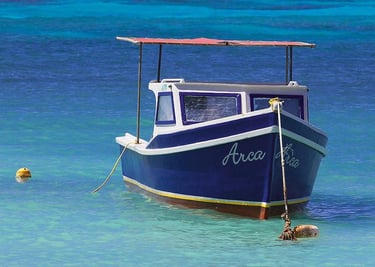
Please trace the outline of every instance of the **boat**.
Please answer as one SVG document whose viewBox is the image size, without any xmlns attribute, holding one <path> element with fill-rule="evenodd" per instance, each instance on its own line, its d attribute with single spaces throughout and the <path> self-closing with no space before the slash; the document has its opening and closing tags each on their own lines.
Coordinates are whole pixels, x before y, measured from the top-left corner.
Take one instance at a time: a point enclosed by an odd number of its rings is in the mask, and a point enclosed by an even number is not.
<svg viewBox="0 0 375 267">
<path fill-rule="evenodd" d="M 162 38 L 116 37 L 117 40 L 124 41 L 139 48 L 137 126 L 135 135 L 129 133 L 116 137 L 116 141 L 119 145 L 123 180 L 130 189 L 139 191 L 170 204 L 188 208 L 209 209 L 263 220 L 283 213 L 285 200 L 291 212 L 304 209 L 310 198 L 322 158 L 326 155 L 327 135 L 322 131 L 309 123 L 308 88 L 293 79 L 293 49 L 306 48 L 313 48 L 317 45 L 311 43 L 290 41 L 267 41 L 225 40 L 205 38 L 182 39 Z M 182 78 L 161 78 L 163 46 L 173 46 L 201 46 L 232 47 L 279 47 L 285 54 L 285 81 L 271 84 L 255 83 L 189 81 Z M 147 141 L 140 137 L 141 84 L 142 78 L 143 50 L 144 45 L 155 45 L 158 56 L 156 79 L 150 81 L 148 87 L 155 95 L 155 116 L 152 137 Z M 284 198 L 282 170 L 284 166 L 288 200 Z"/>
</svg>

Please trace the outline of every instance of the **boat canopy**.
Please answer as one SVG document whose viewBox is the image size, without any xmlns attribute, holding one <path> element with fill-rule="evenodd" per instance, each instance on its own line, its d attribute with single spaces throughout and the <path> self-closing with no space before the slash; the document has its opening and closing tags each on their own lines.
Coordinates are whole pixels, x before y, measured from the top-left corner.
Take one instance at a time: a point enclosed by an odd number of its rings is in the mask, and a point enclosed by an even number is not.
<svg viewBox="0 0 375 267">
<path fill-rule="evenodd" d="M 203 46 L 221 46 L 254 47 L 285 47 L 285 83 L 288 84 L 293 78 L 292 74 L 293 72 L 293 47 L 302 47 L 313 48 L 317 46 L 313 43 L 302 42 L 296 41 L 267 41 L 245 40 L 229 40 L 206 38 L 194 38 L 188 39 L 184 38 L 180 39 L 172 38 L 159 38 L 137 37 L 116 37 L 117 40 L 129 42 L 138 45 L 140 49 L 140 65 L 142 60 L 142 47 L 147 44 L 152 45 L 159 45 L 159 55 L 157 77 L 157 81 L 160 81 L 161 60 L 162 56 L 162 45 L 180 45 Z"/>
<path fill-rule="evenodd" d="M 116 37 L 117 40 L 129 42 L 139 46 L 138 78 L 138 92 L 137 115 L 137 139 L 136 143 L 139 143 L 140 119 L 140 101 L 141 91 L 142 69 L 142 56 L 143 54 L 142 49 L 144 44 L 159 45 L 159 53 L 157 71 L 157 81 L 161 82 L 161 72 L 162 50 L 163 45 L 181 45 L 204 46 L 221 46 L 254 47 L 285 47 L 285 84 L 287 84 L 293 80 L 293 47 L 303 47 L 314 48 L 316 45 L 312 43 L 289 41 L 262 41 L 240 40 L 226 40 L 206 38 L 179 39 L 171 38 L 158 38 L 136 37 Z"/>
<path fill-rule="evenodd" d="M 116 40 L 127 41 L 136 44 L 140 45 L 145 44 L 152 44 L 167 45 L 165 44 L 174 45 L 188 45 L 223 46 L 268 46 L 297 47 L 307 47 L 314 48 L 316 45 L 312 43 L 301 42 L 291 41 L 260 41 L 238 40 L 225 40 L 205 38 L 182 39 L 162 38 L 150 38 L 128 37 L 117 37 Z"/>
</svg>

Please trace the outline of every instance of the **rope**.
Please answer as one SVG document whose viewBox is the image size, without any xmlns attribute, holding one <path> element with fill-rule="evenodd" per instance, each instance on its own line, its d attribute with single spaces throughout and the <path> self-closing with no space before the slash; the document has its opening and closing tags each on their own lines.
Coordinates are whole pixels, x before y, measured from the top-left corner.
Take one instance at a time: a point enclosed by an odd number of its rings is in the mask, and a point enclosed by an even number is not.
<svg viewBox="0 0 375 267">
<path fill-rule="evenodd" d="M 283 189 L 284 205 L 285 211 L 281 216 L 284 220 L 285 222 L 284 229 L 279 238 L 283 240 L 296 240 L 294 231 L 292 231 L 291 226 L 291 221 L 289 217 L 288 211 L 287 196 L 287 188 L 286 184 L 285 167 L 284 155 L 282 137 L 281 115 L 281 108 L 282 102 L 278 99 L 273 99 L 274 103 L 276 102 L 277 107 L 278 121 L 279 135 L 280 151 L 281 167 L 282 171 Z"/>
<path fill-rule="evenodd" d="M 97 192 L 108 183 L 108 182 L 115 171 L 124 153 L 129 145 L 130 144 L 134 142 L 130 142 L 125 146 L 117 159 L 111 171 L 103 182 L 102 184 L 92 191 L 92 193 L 96 193 Z"/>
</svg>

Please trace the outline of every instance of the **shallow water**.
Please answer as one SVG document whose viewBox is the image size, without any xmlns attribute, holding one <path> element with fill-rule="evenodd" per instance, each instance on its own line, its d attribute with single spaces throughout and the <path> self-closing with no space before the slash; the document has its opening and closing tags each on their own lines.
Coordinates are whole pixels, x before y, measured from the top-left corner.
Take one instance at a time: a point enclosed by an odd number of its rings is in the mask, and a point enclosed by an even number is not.
<svg viewBox="0 0 375 267">
<path fill-rule="evenodd" d="M 307 266 L 370 266 L 374 264 L 374 218 L 375 128 L 372 123 L 375 119 L 374 90 L 375 4 L 371 1 L 304 1 L 296 3 L 289 1 L 235 1 L 191 1 L 155 1 L 139 1 L 4 1 L 0 3 L 0 31 L 2 38 L 0 45 L 0 224 L 2 228 L 0 264 L 6 266 L 298 266 L 302 263 Z M 277 239 L 283 228 L 283 221 L 278 218 L 262 221 L 221 214 L 213 211 L 181 209 L 163 204 L 127 190 L 123 183 L 119 168 L 106 187 L 96 194 L 89 193 L 104 180 L 120 153 L 113 139 L 127 131 L 135 133 L 137 52 L 135 47 L 115 40 L 116 35 L 127 36 L 173 37 L 207 37 L 227 39 L 298 40 L 317 43 L 317 49 L 296 49 L 294 78 L 310 87 L 310 120 L 329 135 L 328 154 L 322 163 L 307 211 L 292 216 L 292 224 L 315 224 L 321 229 L 317 239 L 301 239 L 297 242 L 284 242 Z M 165 77 L 183 77 L 190 80 L 206 78 L 210 80 L 265 80 L 282 66 L 274 58 L 278 51 L 233 49 L 217 52 L 212 48 L 166 49 L 163 73 Z M 147 139 L 152 132 L 153 96 L 146 90 L 148 80 L 155 78 L 156 57 L 152 55 L 153 47 L 145 50 L 143 105 L 141 135 Z M 24 166 L 30 168 L 34 177 L 27 183 L 18 185 L 13 178 L 17 169 Z M 268 63 L 256 74 L 259 59 Z M 283 71 L 275 78 L 283 80 Z"/>
</svg>

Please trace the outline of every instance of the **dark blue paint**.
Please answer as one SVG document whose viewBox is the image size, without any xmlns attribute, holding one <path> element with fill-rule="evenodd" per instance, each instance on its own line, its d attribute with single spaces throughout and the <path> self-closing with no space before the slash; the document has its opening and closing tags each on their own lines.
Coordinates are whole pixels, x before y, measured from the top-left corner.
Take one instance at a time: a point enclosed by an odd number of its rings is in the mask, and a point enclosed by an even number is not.
<svg viewBox="0 0 375 267">
<path fill-rule="evenodd" d="M 231 200 L 238 200 L 262 202 L 282 201 L 282 185 L 280 159 L 275 159 L 275 155 L 279 152 L 278 134 L 269 134 L 250 139 L 238 141 L 238 152 L 247 153 L 251 151 L 263 150 L 267 153 L 262 161 L 245 162 L 235 165 L 228 162 L 226 166 L 222 166 L 222 160 L 228 153 L 233 144 L 231 143 L 184 152 L 180 152 L 163 155 L 141 155 L 129 149 L 125 153 L 122 159 L 123 174 L 145 185 L 158 190 L 181 194 Z M 322 155 L 314 149 L 286 138 L 284 144 L 293 143 L 294 154 L 300 161 L 299 167 L 295 169 L 287 166 L 286 170 L 289 187 L 288 192 L 288 198 L 296 198 L 309 197 L 313 187 L 316 175 Z"/>
<path fill-rule="evenodd" d="M 272 126 L 278 126 L 277 117 L 276 113 L 271 112 L 269 113 L 251 117 L 237 119 L 222 123 L 191 129 L 169 134 L 161 134 L 152 139 L 147 147 L 148 149 L 163 148 L 186 145 L 188 144 L 216 139 L 247 132 Z M 308 126 L 294 119 L 282 115 L 282 127 L 306 138 L 322 146 L 325 146 L 327 142 L 327 137 Z"/>
</svg>

